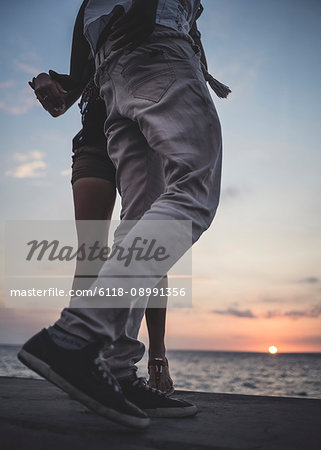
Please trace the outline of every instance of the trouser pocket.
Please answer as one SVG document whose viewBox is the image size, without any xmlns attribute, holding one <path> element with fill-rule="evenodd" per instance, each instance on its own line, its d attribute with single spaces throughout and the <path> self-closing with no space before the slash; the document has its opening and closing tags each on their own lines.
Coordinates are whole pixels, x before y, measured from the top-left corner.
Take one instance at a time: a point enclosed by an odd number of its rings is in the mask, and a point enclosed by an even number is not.
<svg viewBox="0 0 321 450">
<path fill-rule="evenodd" d="M 147 50 L 146 53 L 135 56 L 133 60 L 124 67 L 121 73 L 128 91 L 133 97 L 149 100 L 155 102 L 159 102 L 171 85 L 175 82 L 176 78 L 174 71 L 171 64 L 163 50 L 153 49 L 155 50 Z"/>
</svg>

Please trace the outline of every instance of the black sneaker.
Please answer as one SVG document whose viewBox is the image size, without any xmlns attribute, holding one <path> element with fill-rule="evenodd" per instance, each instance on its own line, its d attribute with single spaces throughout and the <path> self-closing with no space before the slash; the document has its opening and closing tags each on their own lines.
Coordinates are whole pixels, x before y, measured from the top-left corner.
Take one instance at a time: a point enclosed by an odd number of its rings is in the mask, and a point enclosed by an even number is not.
<svg viewBox="0 0 321 450">
<path fill-rule="evenodd" d="M 176 417 L 187 417 L 195 415 L 197 412 L 197 407 L 193 404 L 186 401 L 170 398 L 160 391 L 154 388 L 150 387 L 145 378 L 137 378 L 135 374 L 133 377 L 120 380 L 118 380 L 127 399 L 144 411 L 151 417 L 161 417 L 165 418 Z"/>
<path fill-rule="evenodd" d="M 135 428 L 144 428 L 148 426 L 150 421 L 146 414 L 126 399 L 119 384 L 109 369 L 99 350 L 98 344 L 90 343 L 81 349 L 71 350 L 63 348 L 54 343 L 47 331 L 44 329 L 26 342 L 18 354 L 19 360 L 31 369 L 66 392 L 73 398 L 97 413 L 115 422 Z"/>
</svg>

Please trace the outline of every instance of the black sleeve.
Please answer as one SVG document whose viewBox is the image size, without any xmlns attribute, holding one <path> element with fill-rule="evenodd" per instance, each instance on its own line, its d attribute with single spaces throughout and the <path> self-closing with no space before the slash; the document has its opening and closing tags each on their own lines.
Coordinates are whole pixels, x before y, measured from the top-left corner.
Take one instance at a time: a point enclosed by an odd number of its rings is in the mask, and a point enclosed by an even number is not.
<svg viewBox="0 0 321 450">
<path fill-rule="evenodd" d="M 84 0 L 81 6 L 76 19 L 73 32 L 72 47 L 71 51 L 70 66 L 70 78 L 78 84 L 85 85 L 89 80 L 92 75 L 92 71 L 88 69 L 88 62 L 89 56 L 91 52 L 90 46 L 88 42 L 83 33 L 84 19 L 84 12 L 86 7 L 89 0 Z"/>
</svg>

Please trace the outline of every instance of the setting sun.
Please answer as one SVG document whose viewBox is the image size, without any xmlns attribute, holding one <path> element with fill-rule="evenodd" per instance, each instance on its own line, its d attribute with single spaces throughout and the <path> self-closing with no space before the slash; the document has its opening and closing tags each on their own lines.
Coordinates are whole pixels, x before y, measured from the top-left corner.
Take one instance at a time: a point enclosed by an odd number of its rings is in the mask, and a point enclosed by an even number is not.
<svg viewBox="0 0 321 450">
<path fill-rule="evenodd" d="M 275 346 L 270 346 L 269 349 L 269 353 L 274 354 L 276 354 L 278 352 L 278 348 Z"/>
</svg>

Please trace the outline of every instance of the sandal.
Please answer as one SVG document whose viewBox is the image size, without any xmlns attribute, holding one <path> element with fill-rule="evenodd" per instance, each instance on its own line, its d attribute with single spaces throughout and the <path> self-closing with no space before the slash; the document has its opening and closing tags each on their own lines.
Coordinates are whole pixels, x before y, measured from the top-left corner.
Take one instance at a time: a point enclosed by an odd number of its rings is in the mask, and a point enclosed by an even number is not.
<svg viewBox="0 0 321 450">
<path fill-rule="evenodd" d="M 171 395 L 174 391 L 173 381 L 172 380 L 169 373 L 169 366 L 167 358 L 153 358 L 148 361 L 148 366 L 149 380 L 148 382 L 150 386 L 162 392 L 167 396 Z"/>
</svg>

